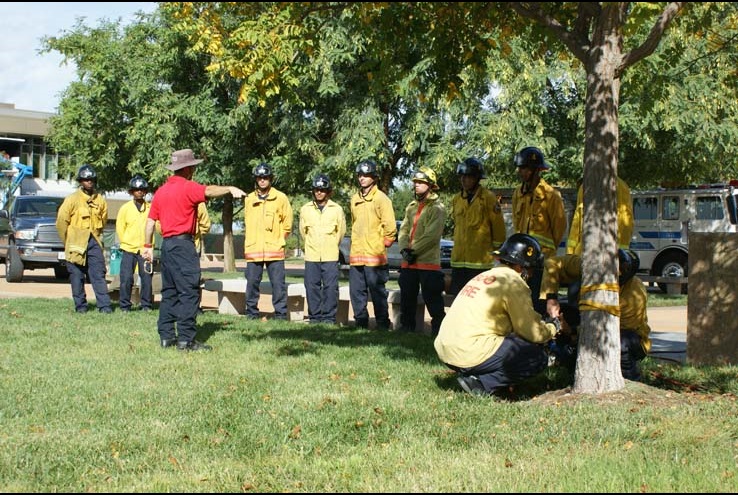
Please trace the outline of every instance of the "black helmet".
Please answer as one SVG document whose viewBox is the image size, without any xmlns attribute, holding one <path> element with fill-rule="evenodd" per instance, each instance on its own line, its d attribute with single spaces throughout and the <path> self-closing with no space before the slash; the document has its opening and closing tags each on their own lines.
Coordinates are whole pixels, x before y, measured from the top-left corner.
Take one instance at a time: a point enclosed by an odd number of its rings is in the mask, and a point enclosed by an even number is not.
<svg viewBox="0 0 738 495">
<path fill-rule="evenodd" d="M 483 164 L 477 159 L 472 157 L 466 159 L 462 162 L 457 165 L 456 170 L 457 175 L 470 175 L 482 179 L 486 177 L 484 170 Z"/>
<path fill-rule="evenodd" d="M 81 166 L 78 170 L 76 178 L 77 181 L 92 179 L 95 182 L 97 178 L 97 175 L 94 169 L 90 165 L 86 164 Z"/>
<path fill-rule="evenodd" d="M 319 174 L 312 180 L 312 189 L 324 189 L 330 191 L 332 190 L 332 185 L 330 180 L 328 176 L 324 174 Z"/>
<path fill-rule="evenodd" d="M 139 175 L 135 175 L 129 182 L 129 190 L 141 189 L 142 190 L 148 190 L 148 183 L 144 178 Z"/>
<path fill-rule="evenodd" d="M 252 173 L 255 178 L 268 177 L 273 177 L 272 167 L 268 164 L 264 162 L 255 167 Z"/>
<path fill-rule="evenodd" d="M 621 249 L 618 250 L 619 272 L 619 276 L 618 281 L 621 286 L 630 280 L 637 272 L 640 265 L 640 261 L 637 253 L 629 249 Z"/>
<path fill-rule="evenodd" d="M 520 265 L 526 268 L 536 268 L 542 266 L 543 262 L 543 257 L 540 245 L 537 240 L 528 234 L 517 233 L 510 236 L 496 252 L 492 253 L 501 260 L 510 264 Z"/>
<path fill-rule="evenodd" d="M 357 164 L 355 172 L 358 176 L 359 174 L 363 175 L 369 175 L 378 178 L 379 175 L 377 165 L 374 161 L 370 160 L 364 160 Z"/>
<path fill-rule="evenodd" d="M 514 163 L 517 168 L 524 167 L 535 169 L 541 169 L 545 170 L 550 168 L 549 164 L 545 162 L 544 156 L 540 149 L 533 147 L 527 147 L 520 150 L 514 157 Z"/>
</svg>

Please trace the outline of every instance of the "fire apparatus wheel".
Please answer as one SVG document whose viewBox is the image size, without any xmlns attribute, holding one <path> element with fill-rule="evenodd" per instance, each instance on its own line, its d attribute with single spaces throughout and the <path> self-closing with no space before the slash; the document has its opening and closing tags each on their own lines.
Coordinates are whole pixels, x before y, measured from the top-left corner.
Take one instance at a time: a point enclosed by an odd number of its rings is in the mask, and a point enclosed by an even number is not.
<svg viewBox="0 0 738 495">
<path fill-rule="evenodd" d="M 687 254 L 680 252 L 673 252 L 667 254 L 659 260 L 658 266 L 654 270 L 655 275 L 661 277 L 687 277 L 688 273 L 688 259 Z M 662 292 L 667 293 L 667 285 L 659 282 L 658 285 Z M 682 294 L 687 294 L 688 290 L 688 284 L 682 284 L 681 291 Z"/>
<path fill-rule="evenodd" d="M 69 273 L 66 267 L 67 266 L 63 264 L 59 264 L 54 266 L 54 270 L 55 278 L 61 280 L 65 280 L 69 278 Z"/>
<path fill-rule="evenodd" d="M 8 254 L 5 259 L 6 277 L 7 282 L 12 283 L 22 282 L 24 268 L 23 263 L 17 250 L 14 243 L 11 242 L 8 249 Z"/>
</svg>

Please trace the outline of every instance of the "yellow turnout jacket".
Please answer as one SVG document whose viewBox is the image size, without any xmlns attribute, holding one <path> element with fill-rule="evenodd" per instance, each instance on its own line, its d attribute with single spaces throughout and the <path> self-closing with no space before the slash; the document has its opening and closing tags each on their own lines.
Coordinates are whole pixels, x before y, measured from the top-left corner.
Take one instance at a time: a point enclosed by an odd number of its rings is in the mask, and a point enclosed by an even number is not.
<svg viewBox="0 0 738 495">
<path fill-rule="evenodd" d="M 452 200 L 452 214 L 454 222 L 454 244 L 451 257 L 451 268 L 491 269 L 494 264 L 494 258 L 491 253 L 504 242 L 507 236 L 505 224 L 500 205 L 495 194 L 491 191 L 480 185 L 470 203 L 466 194 L 462 192 L 455 195 Z"/>
<path fill-rule="evenodd" d="M 469 281 L 456 297 L 447 312 L 434 343 L 435 351 L 442 362 L 463 368 L 473 367 L 482 363 L 495 353 L 507 335 L 514 332 L 519 336 L 533 343 L 546 343 L 556 335 L 556 327 L 550 323 L 545 323 L 533 307 L 530 289 L 518 272 L 505 265 L 500 265 L 478 275 Z"/>
<path fill-rule="evenodd" d="M 87 248 L 90 235 L 94 237 L 98 244 L 103 248 L 102 234 L 108 218 L 107 202 L 104 197 L 95 192 L 91 195 L 86 194 L 80 187 L 78 190 L 65 198 L 57 213 L 56 227 L 60 237 L 65 246 L 65 261 L 80 265 L 85 265 Z"/>
<path fill-rule="evenodd" d="M 254 191 L 246 196 L 244 200 L 245 231 L 244 252 L 246 261 L 276 261 L 285 259 L 285 240 L 292 230 L 293 214 L 289 200 L 285 194 L 272 187 L 269 191 L 266 198 L 259 198 L 258 191 Z"/>
</svg>

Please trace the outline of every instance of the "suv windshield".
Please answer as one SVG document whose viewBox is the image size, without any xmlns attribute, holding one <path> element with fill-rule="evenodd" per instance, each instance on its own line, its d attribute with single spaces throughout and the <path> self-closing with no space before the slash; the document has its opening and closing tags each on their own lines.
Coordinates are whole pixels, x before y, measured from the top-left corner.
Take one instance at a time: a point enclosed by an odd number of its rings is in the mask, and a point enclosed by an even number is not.
<svg viewBox="0 0 738 495">
<path fill-rule="evenodd" d="M 16 216 L 25 217 L 42 216 L 46 217 L 51 216 L 56 216 L 58 208 L 62 203 L 64 199 L 60 197 L 58 198 L 41 197 L 35 198 L 30 197 L 28 198 L 17 198 L 13 206 Z"/>
</svg>

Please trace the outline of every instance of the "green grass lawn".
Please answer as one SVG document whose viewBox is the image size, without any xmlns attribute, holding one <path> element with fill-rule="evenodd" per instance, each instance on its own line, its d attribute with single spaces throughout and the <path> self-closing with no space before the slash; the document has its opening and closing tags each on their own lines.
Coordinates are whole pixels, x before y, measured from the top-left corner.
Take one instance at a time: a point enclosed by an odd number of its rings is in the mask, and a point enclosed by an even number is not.
<svg viewBox="0 0 738 495">
<path fill-rule="evenodd" d="M 4 327 L 0 337 L 0 490 L 4 492 L 591 492 L 735 492 L 738 471 L 737 369 L 733 366 L 711 367 L 678 366 L 646 358 L 643 383 L 628 382 L 624 392 L 575 398 L 565 392 L 570 378 L 556 367 L 516 388 L 505 401 L 496 402 L 463 394 L 450 371 L 438 361 L 429 336 L 300 323 L 248 321 L 244 318 L 208 312 L 198 318 L 199 337 L 215 348 L 212 352 L 190 354 L 158 347 L 157 312 L 76 315 L 68 299 L 7 299 L 0 301 Z"/>
</svg>

